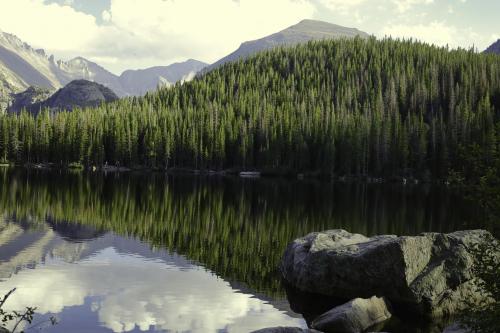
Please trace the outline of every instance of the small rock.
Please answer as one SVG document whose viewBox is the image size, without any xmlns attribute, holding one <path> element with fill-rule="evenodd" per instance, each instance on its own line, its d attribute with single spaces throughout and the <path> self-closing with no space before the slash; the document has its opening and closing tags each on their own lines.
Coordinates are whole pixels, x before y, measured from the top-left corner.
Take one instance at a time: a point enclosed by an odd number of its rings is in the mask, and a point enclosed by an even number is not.
<svg viewBox="0 0 500 333">
<path fill-rule="evenodd" d="M 392 317 L 384 298 L 379 298 L 374 296 L 368 299 L 357 298 L 349 302 L 334 308 L 315 319 L 312 324 L 312 328 L 329 333 L 360 333 L 375 325 L 383 322 Z"/>
<path fill-rule="evenodd" d="M 253 333 L 323 333 L 313 329 L 306 329 L 295 327 L 273 327 L 271 328 L 266 328 L 259 330 L 251 332 Z"/>
</svg>

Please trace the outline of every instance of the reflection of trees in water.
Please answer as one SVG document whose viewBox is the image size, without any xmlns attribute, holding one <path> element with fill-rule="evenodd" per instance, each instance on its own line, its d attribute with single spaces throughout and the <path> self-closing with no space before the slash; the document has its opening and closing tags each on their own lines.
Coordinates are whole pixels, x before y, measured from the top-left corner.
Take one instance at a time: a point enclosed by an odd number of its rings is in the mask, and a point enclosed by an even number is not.
<svg viewBox="0 0 500 333">
<path fill-rule="evenodd" d="M 245 180 L 232 178 L 170 177 L 161 174 L 143 175 L 117 174 L 105 176 L 101 174 L 92 175 L 27 172 L 23 170 L 5 170 L 0 170 L 0 209 L 6 214 L 43 220 L 50 216 L 54 230 L 63 233 L 63 237 L 90 238 L 98 236 L 101 230 L 111 230 L 121 235 L 138 237 L 156 247 L 166 247 L 202 264 L 228 280 L 241 281 L 258 291 L 283 294 L 275 271 L 285 246 L 293 239 L 313 231 L 338 228 L 369 235 L 385 233 L 398 234 L 414 234 L 426 231 L 448 231 L 459 229 L 462 221 L 467 219 L 466 207 L 443 189 L 427 187 L 413 187 L 349 184 L 323 184 L 314 181 L 308 182 L 273 180 Z M 58 221 L 74 221 L 100 231 L 74 227 Z"/>
</svg>

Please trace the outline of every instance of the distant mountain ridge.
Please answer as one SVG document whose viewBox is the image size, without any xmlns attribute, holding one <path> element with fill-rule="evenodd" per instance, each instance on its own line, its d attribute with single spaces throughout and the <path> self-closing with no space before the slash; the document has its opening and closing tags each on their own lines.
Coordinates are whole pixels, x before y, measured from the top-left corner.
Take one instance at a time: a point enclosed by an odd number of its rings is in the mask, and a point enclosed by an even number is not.
<svg viewBox="0 0 500 333">
<path fill-rule="evenodd" d="M 66 62 L 61 60 L 55 60 L 54 56 L 47 56 L 44 50 L 40 49 L 35 49 L 14 35 L 0 31 L 0 73 L 4 74 L 3 79 L 7 81 L 12 87 L 19 91 L 26 89 L 30 86 L 36 86 L 54 90 L 62 87 L 68 83 L 76 79 L 84 79 L 92 81 L 100 81 L 110 86 L 110 88 L 120 92 L 119 82 L 112 79 L 116 76 L 98 65 L 83 58 L 79 57 Z"/>
<path fill-rule="evenodd" d="M 124 89 L 134 95 L 144 95 L 146 92 L 154 90 L 160 85 L 169 85 L 181 81 L 190 80 L 198 72 L 208 65 L 207 64 L 190 58 L 189 60 L 179 63 L 175 63 L 168 66 L 157 66 L 145 69 L 137 70 L 127 70 L 120 75 L 119 79 Z"/>
<path fill-rule="evenodd" d="M 500 39 L 499 39 L 485 50 L 484 53 L 491 53 L 500 54 Z"/>
<path fill-rule="evenodd" d="M 54 56 L 48 56 L 43 49 L 35 49 L 14 35 L 0 31 L 0 112 L 6 109 L 11 100 L 11 94 L 20 93 L 32 86 L 48 89 L 54 91 L 74 80 L 81 79 L 92 81 L 102 84 L 114 91 L 119 97 L 142 95 L 148 91 L 154 90 L 160 85 L 171 85 L 180 80 L 192 78 L 196 72 L 208 64 L 191 59 L 185 62 L 173 64 L 169 66 L 159 66 L 141 70 L 134 70 L 126 71 L 120 76 L 115 75 L 99 65 L 82 57 L 77 57 L 68 61 L 55 60 Z"/>
<path fill-rule="evenodd" d="M 96 82 L 110 88 L 118 97 L 143 95 L 147 92 L 155 90 L 160 86 L 170 86 L 179 81 L 191 80 L 197 73 L 205 73 L 225 63 L 245 58 L 258 52 L 280 46 L 294 45 L 312 40 L 361 37 L 368 38 L 368 34 L 357 29 L 345 27 L 325 22 L 312 20 L 304 20 L 281 31 L 259 39 L 245 42 L 235 51 L 211 65 L 192 59 L 179 63 L 175 63 L 168 66 L 159 66 L 137 70 L 126 70 L 119 77 L 99 65 L 82 57 L 77 57 L 68 61 L 55 60 L 53 56 L 47 56 L 44 50 L 33 48 L 14 35 L 0 31 L 0 111 L 5 110 L 12 101 L 12 94 L 18 94 L 33 86 L 54 91 L 63 87 L 71 81 L 81 79 Z M 37 91 L 28 91 L 26 95 L 14 97 L 21 100 L 38 99 L 32 94 Z"/>
<path fill-rule="evenodd" d="M 77 57 L 65 63 L 65 65 L 72 69 L 79 71 L 80 77 L 76 75 L 71 75 L 67 78 L 70 81 L 77 79 L 81 79 L 96 82 L 100 84 L 104 85 L 112 90 L 119 96 L 126 96 L 131 95 L 130 92 L 124 89 L 120 81 L 119 77 L 97 64 L 82 57 Z"/>
<path fill-rule="evenodd" d="M 307 19 L 301 21 L 297 24 L 278 32 L 256 40 L 244 42 L 237 50 L 204 69 L 203 72 L 207 72 L 228 62 L 236 61 L 240 59 L 245 58 L 257 52 L 280 46 L 290 45 L 289 46 L 313 40 L 344 38 L 353 38 L 357 36 L 367 39 L 370 35 L 355 28 L 349 28 L 321 21 Z"/>
</svg>

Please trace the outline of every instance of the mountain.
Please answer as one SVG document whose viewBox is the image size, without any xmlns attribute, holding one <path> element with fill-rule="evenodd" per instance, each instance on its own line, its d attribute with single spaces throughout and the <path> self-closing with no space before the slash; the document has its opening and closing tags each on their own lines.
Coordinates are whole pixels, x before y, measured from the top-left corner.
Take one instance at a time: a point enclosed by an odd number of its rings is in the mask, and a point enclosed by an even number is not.
<svg viewBox="0 0 500 333">
<path fill-rule="evenodd" d="M 31 86 L 37 86 L 54 90 L 62 87 L 68 83 L 76 79 L 84 79 L 88 80 L 99 81 L 119 91 L 119 83 L 116 76 L 96 64 L 82 58 L 76 58 L 67 62 L 59 60 L 57 62 L 53 56 L 47 56 L 44 50 L 40 49 L 35 49 L 14 35 L 0 31 L 0 76 L 3 86 L 8 88 L 14 92 L 18 92 L 26 89 Z"/>
<path fill-rule="evenodd" d="M 483 149 L 470 156 L 493 156 L 500 148 L 495 140 L 500 134 L 500 130 L 492 123 L 500 115 L 500 80 L 500 57 L 472 54 L 465 50 L 449 50 L 418 42 L 388 39 L 380 40 L 371 37 L 320 41 L 260 53 L 243 61 L 231 62 L 188 83 L 132 99 L 122 99 L 109 106 L 99 107 L 84 113 L 58 113 L 46 120 L 50 125 L 43 128 L 27 127 L 24 119 L 15 119 L 15 113 L 0 117 L 0 128 L 11 128 L 10 133 L 27 133 L 0 146 L 0 154 L 10 163 L 32 162 L 70 163 L 79 160 L 86 166 L 101 165 L 108 161 L 120 161 L 121 166 L 150 166 L 154 168 L 185 168 L 189 169 L 261 171 L 265 174 L 296 174 L 353 175 L 383 177 L 416 177 L 428 180 L 448 177 L 450 167 L 467 162 L 459 150 L 459 146 L 472 147 L 477 144 Z M 79 128 L 82 123 L 88 124 L 83 135 L 74 138 L 72 129 Z M 61 123 L 65 123 L 62 133 L 50 129 L 59 127 Z M 47 148 L 43 140 L 59 143 Z M 33 138 L 29 146 L 23 143 L 24 137 Z M 476 68 L 489 68 L 487 76 Z M 433 89 L 424 89 L 428 82 L 433 82 Z"/>
<path fill-rule="evenodd" d="M 3 77 L 13 89 L 25 89 L 33 85 L 49 88 L 59 88 L 61 83 L 58 77 L 58 64 L 54 62 L 53 57 L 48 57 L 43 50 L 36 50 L 22 41 L 14 35 L 6 33 L 0 31 L 0 71 Z"/>
<path fill-rule="evenodd" d="M 76 107 L 94 107 L 99 105 L 104 102 L 111 102 L 117 100 L 118 96 L 109 88 L 98 83 L 86 80 L 75 80 L 58 90 L 53 94 L 48 90 L 38 87 L 31 87 L 21 93 L 13 94 L 13 100 L 11 106 L 6 110 L 10 113 L 18 113 L 24 108 L 28 111 L 35 114 L 41 110 L 47 108 L 54 110 L 71 110 Z"/>
<path fill-rule="evenodd" d="M 349 28 L 321 21 L 311 20 L 304 20 L 286 29 L 263 38 L 257 40 L 244 42 L 237 50 L 206 68 L 204 72 L 209 71 L 226 63 L 236 61 L 241 58 L 245 58 L 258 52 L 280 46 L 289 46 L 313 40 L 347 38 L 352 38 L 358 36 L 365 38 L 370 36 L 366 33 L 354 28 Z"/>
<path fill-rule="evenodd" d="M 53 73 L 51 69 L 51 64 L 43 51 L 34 49 L 13 35 L 5 33 L 0 31 L 0 112 L 4 110 L 9 104 L 11 99 L 10 94 L 20 92 L 25 90 L 30 86 L 42 86 L 50 89 L 54 89 L 60 86 L 58 79 Z"/>
<path fill-rule="evenodd" d="M 181 63 L 177 63 L 167 66 L 160 66 L 139 70 L 128 70 L 122 73 L 119 79 L 124 89 L 132 95 L 144 95 L 146 92 L 155 90 L 159 86 L 171 85 L 179 81 L 190 80 L 198 72 L 208 65 L 207 64 L 193 59 L 190 59 Z"/>
<path fill-rule="evenodd" d="M 67 62 L 61 62 L 60 68 L 63 68 L 65 76 L 61 81 L 65 84 L 76 79 L 82 79 L 99 83 L 109 88 L 119 96 L 127 96 L 131 94 L 122 87 L 119 77 L 97 64 L 81 57 L 77 57 Z"/>
<path fill-rule="evenodd" d="M 14 35 L 0 31 L 0 112 L 6 109 L 11 102 L 11 94 L 20 93 L 32 86 L 48 89 L 54 91 L 74 80 L 82 79 L 99 83 L 111 89 L 120 97 L 142 95 L 147 91 L 154 90 L 160 85 L 168 85 L 173 84 L 180 80 L 192 78 L 196 72 L 208 64 L 193 60 L 161 67 L 154 67 L 143 70 L 126 71 L 120 76 L 115 75 L 101 66 L 82 57 L 77 57 L 68 61 L 55 60 L 54 56 L 48 56 L 43 49 L 35 49 Z"/>
<path fill-rule="evenodd" d="M 128 96 L 139 96 L 143 95 L 147 92 L 156 90 L 159 86 L 167 86 L 172 85 L 179 81 L 188 79 L 192 77 L 203 68 L 207 66 L 208 64 L 192 59 L 180 63 L 176 63 L 166 66 L 158 66 L 144 69 L 134 70 L 126 70 L 120 76 L 116 76 L 97 64 L 81 57 L 77 57 L 64 64 L 66 72 L 71 73 L 70 79 L 76 77 L 75 73 L 79 72 L 82 79 L 97 82 L 111 88 L 119 97 Z"/>
<path fill-rule="evenodd" d="M 45 101 L 40 104 L 42 108 L 49 107 L 47 108 L 62 110 L 70 110 L 76 107 L 85 107 L 96 106 L 104 102 L 112 102 L 117 100 L 118 96 L 109 88 L 101 84 L 85 80 L 74 80 L 65 86 L 57 91 Z"/>
<path fill-rule="evenodd" d="M 30 86 L 28 89 L 20 93 L 15 94 L 11 94 L 11 103 L 7 108 L 7 112 L 14 112 L 19 113 L 22 109 L 33 110 L 32 106 L 36 104 L 40 104 L 46 100 L 51 96 L 53 92 L 49 89 L 36 86 Z"/>
<path fill-rule="evenodd" d="M 11 94 L 23 92 L 31 86 L 49 89 L 53 91 L 62 87 L 74 80 L 82 79 L 99 83 L 113 90 L 119 97 L 128 96 L 139 96 L 154 90 L 159 86 L 169 86 L 179 81 L 188 81 L 205 68 L 208 71 L 225 63 L 243 58 L 260 51 L 283 45 L 292 45 L 312 40 L 359 36 L 368 38 L 368 34 L 352 28 L 348 28 L 324 22 L 311 20 L 303 20 L 297 24 L 275 34 L 253 41 L 243 43 L 239 49 L 210 66 L 202 62 L 193 59 L 167 66 L 159 66 L 137 70 L 128 70 L 118 76 L 108 71 L 101 66 L 82 57 L 77 57 L 69 61 L 55 60 L 54 56 L 48 56 L 43 49 L 35 49 L 14 35 L 0 31 L 0 111 L 6 109 L 11 101 Z M 30 90 L 28 94 L 34 93 Z"/>
<path fill-rule="evenodd" d="M 89 107 L 96 106 L 104 102 L 111 102 L 117 100 L 118 96 L 113 91 L 107 87 L 98 83 L 85 80 L 74 80 L 64 87 L 60 89 L 45 101 L 41 103 L 41 107 L 62 110 L 70 110 L 76 107 Z"/>
<path fill-rule="evenodd" d="M 491 53 L 500 54 L 500 39 L 499 39 L 485 50 L 484 53 Z"/>
<path fill-rule="evenodd" d="M 17 87 L 13 82 L 6 77 L 5 72 L 3 72 L 4 69 L 0 63 L 0 114 L 7 108 L 10 103 L 11 98 L 11 94 L 16 91 L 20 91 L 22 88 Z"/>
</svg>

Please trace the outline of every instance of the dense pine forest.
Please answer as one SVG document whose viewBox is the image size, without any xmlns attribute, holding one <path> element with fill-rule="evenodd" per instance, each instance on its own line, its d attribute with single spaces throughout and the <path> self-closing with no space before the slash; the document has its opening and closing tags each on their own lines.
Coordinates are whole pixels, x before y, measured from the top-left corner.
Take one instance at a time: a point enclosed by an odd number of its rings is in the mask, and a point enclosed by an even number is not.
<svg viewBox="0 0 500 333">
<path fill-rule="evenodd" d="M 36 116 L 28 113 L 0 115 L 0 161 L 19 164 L 52 162 L 60 166 L 78 162 L 86 166 L 109 164 L 135 167 L 170 168 L 174 167 L 221 170 L 231 168 L 289 170 L 295 172 L 317 172 L 340 175 L 410 175 L 418 177 L 445 177 L 452 166 L 460 165 L 462 149 L 476 143 L 484 149 L 486 156 L 497 151 L 500 108 L 500 56 L 479 54 L 472 50 L 450 50 L 410 41 L 363 39 L 357 38 L 332 41 L 323 41 L 263 52 L 246 60 L 225 65 L 188 83 L 164 89 L 141 98 L 128 98 L 96 108 L 56 113 L 43 111 Z"/>
</svg>

